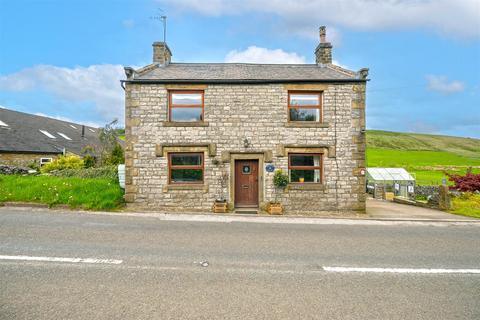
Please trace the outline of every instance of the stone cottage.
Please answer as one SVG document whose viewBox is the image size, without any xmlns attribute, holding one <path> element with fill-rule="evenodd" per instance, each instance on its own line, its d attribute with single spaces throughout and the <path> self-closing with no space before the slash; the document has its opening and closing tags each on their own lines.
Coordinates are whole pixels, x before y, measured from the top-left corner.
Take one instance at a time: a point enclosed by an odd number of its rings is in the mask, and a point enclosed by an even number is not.
<svg viewBox="0 0 480 320">
<path fill-rule="evenodd" d="M 325 212 L 345 213 L 365 210 L 365 94 L 368 69 L 353 72 L 332 64 L 332 45 L 326 41 L 326 28 L 320 27 L 320 42 L 315 51 L 316 64 L 186 63 L 171 62 L 172 52 L 164 42 L 153 43 L 153 63 L 140 69 L 125 68 L 127 79 L 123 82 L 126 98 L 126 201 L 136 208 L 183 212 L 210 211 L 215 199 L 226 198 L 230 211 L 263 210 L 267 203 L 277 198 L 287 214 L 315 214 Z M 275 190 L 272 179 L 276 169 L 288 174 L 289 184 L 285 190 Z"/>
</svg>

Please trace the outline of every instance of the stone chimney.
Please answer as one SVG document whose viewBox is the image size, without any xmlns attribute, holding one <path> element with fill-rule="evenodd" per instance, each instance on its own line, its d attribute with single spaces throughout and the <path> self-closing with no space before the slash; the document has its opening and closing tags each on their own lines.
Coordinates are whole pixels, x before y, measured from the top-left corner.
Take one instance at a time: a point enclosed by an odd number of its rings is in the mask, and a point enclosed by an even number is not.
<svg viewBox="0 0 480 320">
<path fill-rule="evenodd" d="M 320 42 L 315 51 L 316 61 L 317 64 L 331 64 L 332 62 L 332 46 L 330 42 L 326 42 L 326 27 L 324 26 L 319 27 Z"/>
<path fill-rule="evenodd" d="M 171 58 L 172 54 L 167 44 L 163 42 L 154 42 L 152 46 L 153 46 L 153 63 L 161 65 L 167 65 L 171 62 Z"/>
</svg>

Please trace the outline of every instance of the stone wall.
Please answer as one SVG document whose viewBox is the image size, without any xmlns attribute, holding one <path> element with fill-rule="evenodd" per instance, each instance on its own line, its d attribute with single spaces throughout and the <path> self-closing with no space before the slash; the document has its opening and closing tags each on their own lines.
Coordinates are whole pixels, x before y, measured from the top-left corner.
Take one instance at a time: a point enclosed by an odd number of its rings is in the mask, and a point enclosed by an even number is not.
<svg viewBox="0 0 480 320">
<path fill-rule="evenodd" d="M 25 167 L 34 162 L 39 165 L 40 163 L 40 158 L 50 158 L 55 159 L 59 156 L 55 154 L 28 153 L 0 153 L 0 164 L 21 166 Z"/>
<path fill-rule="evenodd" d="M 261 176 L 264 189 L 261 193 L 261 206 L 274 199 L 273 174 L 264 170 L 264 164 L 271 163 L 277 168 L 287 171 L 288 153 L 298 148 L 312 147 L 316 151 L 324 153 L 324 185 L 311 188 L 292 185 L 278 197 L 288 214 L 315 214 L 323 211 L 338 212 L 365 210 L 365 179 L 363 175 L 365 164 L 365 137 L 361 130 L 365 128 L 365 82 L 358 83 L 304 84 L 214 85 L 172 85 L 127 83 L 126 88 L 126 200 L 140 208 L 173 211 L 201 211 L 210 210 L 215 199 L 220 192 L 220 178 L 224 172 L 230 175 L 233 157 L 247 153 L 259 155 Z M 205 160 L 204 186 L 168 186 L 167 156 L 164 146 L 180 146 L 180 150 L 203 151 Z M 205 89 L 205 124 L 201 126 L 177 126 L 168 122 L 167 89 Z M 323 90 L 323 114 L 324 124 L 311 124 L 307 127 L 301 127 L 287 122 L 287 102 L 289 90 Z M 232 201 L 232 186 L 229 182 L 223 192 Z M 246 138 L 251 144 L 247 147 L 243 144 Z"/>
</svg>

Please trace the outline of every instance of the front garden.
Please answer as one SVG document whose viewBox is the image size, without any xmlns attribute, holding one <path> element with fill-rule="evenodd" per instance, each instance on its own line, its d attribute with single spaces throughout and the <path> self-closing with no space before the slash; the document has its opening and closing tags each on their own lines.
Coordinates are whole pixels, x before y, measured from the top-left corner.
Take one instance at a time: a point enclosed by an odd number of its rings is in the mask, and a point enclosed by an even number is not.
<svg viewBox="0 0 480 320">
<path fill-rule="evenodd" d="M 33 163 L 27 168 L 21 168 L 10 166 L 0 166 L 0 203 L 7 202 L 29 202 L 46 204 L 50 207 L 65 205 L 71 208 L 90 210 L 118 210 L 124 207 L 124 192 L 120 187 L 118 181 L 117 165 L 124 162 L 123 150 L 118 141 L 117 133 L 114 127 L 115 121 L 100 130 L 100 146 L 84 148 L 82 157 L 74 155 L 62 156 L 55 160 L 40 167 L 37 163 Z"/>
</svg>

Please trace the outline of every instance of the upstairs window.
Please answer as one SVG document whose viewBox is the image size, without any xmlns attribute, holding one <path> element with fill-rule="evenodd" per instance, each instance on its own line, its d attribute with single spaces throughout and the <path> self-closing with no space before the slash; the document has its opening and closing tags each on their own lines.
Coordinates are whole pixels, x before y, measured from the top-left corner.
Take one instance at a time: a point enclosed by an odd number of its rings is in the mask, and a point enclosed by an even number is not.
<svg viewBox="0 0 480 320">
<path fill-rule="evenodd" d="M 322 122 L 322 92 L 289 92 L 288 103 L 288 113 L 289 121 L 296 122 Z"/>
<path fill-rule="evenodd" d="M 203 183 L 204 168 L 203 163 L 203 153 L 169 153 L 169 182 L 173 184 L 199 184 Z"/>
<path fill-rule="evenodd" d="M 204 91 L 169 91 L 169 121 L 176 122 L 199 122 L 204 120 Z"/>
<path fill-rule="evenodd" d="M 322 183 L 322 154 L 289 154 L 289 174 L 290 182 L 295 183 Z"/>
</svg>

